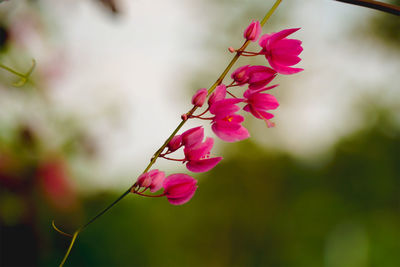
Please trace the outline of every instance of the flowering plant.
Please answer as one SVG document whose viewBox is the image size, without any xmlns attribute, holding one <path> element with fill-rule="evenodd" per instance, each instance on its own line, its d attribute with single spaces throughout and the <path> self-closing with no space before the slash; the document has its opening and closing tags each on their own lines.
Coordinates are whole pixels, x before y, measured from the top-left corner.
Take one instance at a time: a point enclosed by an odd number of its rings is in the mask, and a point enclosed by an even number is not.
<svg viewBox="0 0 400 267">
<path fill-rule="evenodd" d="M 229 48 L 230 52 L 235 54 L 232 60 L 214 84 L 209 89 L 201 88 L 193 95 L 192 100 L 193 107 L 181 116 L 181 122 L 164 143 L 154 154 L 150 162 L 134 184 L 116 200 L 88 222 L 75 231 L 73 235 L 68 234 L 58 229 L 53 222 L 54 229 L 63 234 L 72 238 L 70 245 L 61 265 L 65 262 L 79 233 L 85 228 L 106 212 L 123 198 L 130 193 L 140 196 L 149 197 L 166 197 L 169 202 L 174 205 L 181 205 L 188 202 L 194 195 L 198 186 L 196 179 L 187 174 L 181 173 L 173 174 L 166 177 L 164 172 L 157 169 L 150 170 L 158 158 L 185 163 L 188 170 L 195 173 L 211 171 L 223 158 L 210 156 L 214 141 L 213 137 L 205 137 L 203 125 L 195 127 L 178 134 L 183 125 L 189 120 L 204 120 L 210 122 L 212 130 L 217 137 L 227 142 L 234 142 L 243 140 L 250 137 L 249 131 L 242 125 L 244 118 L 238 111 L 244 110 L 256 118 L 264 121 L 268 127 L 273 127 L 274 123 L 270 120 L 275 116 L 270 111 L 276 109 L 279 105 L 277 100 L 272 94 L 264 93 L 279 86 L 270 84 L 278 74 L 288 75 L 302 71 L 302 69 L 292 67 L 300 61 L 299 55 L 302 49 L 300 40 L 286 38 L 300 28 L 288 29 L 270 34 L 261 35 L 261 28 L 280 4 L 281 0 L 277 0 L 273 6 L 261 21 L 253 20 L 243 33 L 245 41 L 239 49 Z M 231 77 L 232 81 L 228 83 L 223 83 L 225 78 L 240 56 L 264 56 L 269 63 L 269 67 L 260 65 L 253 66 L 249 65 L 241 66 L 232 72 Z M 259 52 L 246 51 L 248 43 L 258 41 L 260 48 Z M 185 158 L 179 159 L 170 156 L 182 147 Z M 151 194 L 158 192 L 161 188 L 164 192 L 157 194 Z M 197 113 L 204 105 L 206 106 L 203 111 Z M 145 191 L 149 190 L 150 194 Z"/>
</svg>

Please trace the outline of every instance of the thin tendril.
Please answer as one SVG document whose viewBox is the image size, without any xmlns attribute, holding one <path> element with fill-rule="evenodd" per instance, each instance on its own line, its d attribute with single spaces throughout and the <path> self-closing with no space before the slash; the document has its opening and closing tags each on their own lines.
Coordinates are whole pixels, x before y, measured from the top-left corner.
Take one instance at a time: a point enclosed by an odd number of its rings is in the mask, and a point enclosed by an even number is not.
<svg viewBox="0 0 400 267">
<path fill-rule="evenodd" d="M 54 221 L 53 219 L 52 224 L 53 229 L 54 229 L 59 233 L 68 237 L 72 238 L 73 236 L 73 235 L 66 233 L 62 231 L 58 228 L 56 226 Z"/>
</svg>

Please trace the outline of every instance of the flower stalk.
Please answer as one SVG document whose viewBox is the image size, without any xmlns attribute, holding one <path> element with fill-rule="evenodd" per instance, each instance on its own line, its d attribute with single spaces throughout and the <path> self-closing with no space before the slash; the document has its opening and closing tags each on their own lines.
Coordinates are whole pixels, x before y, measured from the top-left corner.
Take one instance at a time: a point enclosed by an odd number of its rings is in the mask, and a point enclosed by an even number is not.
<svg viewBox="0 0 400 267">
<path fill-rule="evenodd" d="M 161 195 L 154 195 L 154 197 L 163 196 L 165 195 L 171 203 L 179 205 L 184 203 L 192 197 L 197 187 L 196 184 L 196 180 L 187 175 L 181 174 L 173 174 L 165 179 L 164 183 L 165 193 Z M 120 201 L 131 192 L 139 195 L 143 195 L 142 192 L 138 192 L 136 188 L 137 184 L 134 184 L 125 192 L 112 203 L 95 216 L 85 224 L 76 230 L 72 236 L 58 229 L 53 222 L 53 228 L 60 233 L 67 236 L 72 237 L 69 247 L 60 265 L 63 266 L 69 256 L 73 246 L 79 234 L 88 226 L 100 217 Z M 198 116 L 192 116 L 199 106 L 195 105 L 186 113 L 182 116 L 182 120 L 160 148 L 155 152 L 146 168 L 144 170 L 142 174 L 146 174 L 155 163 L 159 157 L 163 157 L 162 153 L 171 141 L 177 134 L 187 121 L 187 118 L 196 117 Z M 240 48 L 236 52 L 236 53 L 227 66 L 212 86 L 207 91 L 207 97 L 211 95 L 214 91 L 222 82 L 249 44 L 252 40 L 246 40 Z M 276 0 L 274 4 L 261 21 L 259 25 L 263 26 L 278 7 L 282 0 Z M 210 160 L 202 158 L 194 161 L 198 162 Z M 23 78 L 24 76 L 17 75 Z"/>
</svg>

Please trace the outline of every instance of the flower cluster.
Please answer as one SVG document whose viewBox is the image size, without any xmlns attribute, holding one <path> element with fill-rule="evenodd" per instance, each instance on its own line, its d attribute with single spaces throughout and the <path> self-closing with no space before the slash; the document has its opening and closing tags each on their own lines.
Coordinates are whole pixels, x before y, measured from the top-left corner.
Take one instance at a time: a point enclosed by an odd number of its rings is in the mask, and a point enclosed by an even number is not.
<svg viewBox="0 0 400 267">
<path fill-rule="evenodd" d="M 248 41 L 257 42 L 262 49 L 258 52 L 244 51 L 244 45 L 239 49 L 228 48 L 232 52 L 236 52 L 238 56 L 265 56 L 270 66 L 254 65 L 247 65 L 239 67 L 231 74 L 232 82 L 228 84 L 220 83 L 212 93 L 204 88 L 198 90 L 192 98 L 193 109 L 187 113 L 182 115 L 182 120 L 195 119 L 209 120 L 213 131 L 217 137 L 227 142 L 234 142 L 246 139 L 250 136 L 249 132 L 242 124 L 245 118 L 238 113 L 241 109 L 257 118 L 265 121 L 268 127 L 273 127 L 274 123 L 270 121 L 274 116 L 270 111 L 278 108 L 279 104 L 275 96 L 264 92 L 279 86 L 270 84 L 278 74 L 288 75 L 302 71 L 304 69 L 291 67 L 301 60 L 298 56 L 302 51 L 301 41 L 287 38 L 290 34 L 296 32 L 300 28 L 286 29 L 276 33 L 261 35 L 261 27 L 259 21 L 252 21 L 244 32 L 245 45 Z M 200 126 L 188 130 L 179 135 L 173 136 L 157 156 L 169 160 L 182 162 L 189 171 L 197 173 L 209 171 L 221 161 L 223 157 L 211 157 L 210 153 L 214 143 L 213 138 L 204 136 L 204 127 Z M 175 174 L 165 177 L 164 171 L 153 170 L 141 174 L 130 191 L 141 196 L 158 197 L 165 196 L 171 204 L 180 205 L 190 201 L 197 188 L 197 180 L 186 174 Z M 180 159 L 173 158 L 169 155 L 183 147 L 184 158 Z M 143 193 L 148 189 L 153 193 L 161 189 L 165 191 L 158 195 L 148 195 Z M 197 109 L 203 107 L 207 100 L 207 106 L 203 112 L 197 115 L 193 114 Z M 239 98 L 237 90 L 244 87 L 246 88 Z"/>
</svg>

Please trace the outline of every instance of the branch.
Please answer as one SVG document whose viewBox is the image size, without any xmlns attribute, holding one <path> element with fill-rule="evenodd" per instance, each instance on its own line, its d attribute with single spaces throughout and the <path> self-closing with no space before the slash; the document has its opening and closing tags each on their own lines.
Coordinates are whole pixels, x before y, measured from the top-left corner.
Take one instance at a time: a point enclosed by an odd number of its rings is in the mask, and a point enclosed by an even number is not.
<svg viewBox="0 0 400 267">
<path fill-rule="evenodd" d="M 400 16 L 400 7 L 395 5 L 390 4 L 372 0 L 334 0 L 337 1 L 351 4 L 365 7 L 389 13 L 395 15 Z"/>
</svg>

